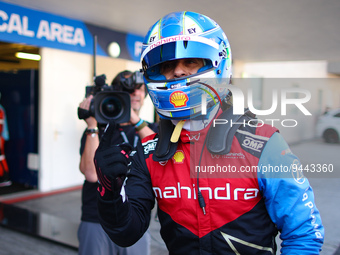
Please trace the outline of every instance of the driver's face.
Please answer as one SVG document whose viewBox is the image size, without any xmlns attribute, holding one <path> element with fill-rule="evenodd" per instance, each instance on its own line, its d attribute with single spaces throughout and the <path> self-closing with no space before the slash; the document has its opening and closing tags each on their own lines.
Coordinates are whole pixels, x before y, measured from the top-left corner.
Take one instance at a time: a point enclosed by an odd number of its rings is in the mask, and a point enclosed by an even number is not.
<svg viewBox="0 0 340 255">
<path fill-rule="evenodd" d="M 204 66 L 204 63 L 202 59 L 198 58 L 189 58 L 185 59 L 181 59 L 164 62 L 161 66 L 161 71 L 160 69 L 161 74 L 165 76 L 167 80 L 172 79 L 178 78 L 194 74 L 196 74 L 199 69 Z"/>
</svg>

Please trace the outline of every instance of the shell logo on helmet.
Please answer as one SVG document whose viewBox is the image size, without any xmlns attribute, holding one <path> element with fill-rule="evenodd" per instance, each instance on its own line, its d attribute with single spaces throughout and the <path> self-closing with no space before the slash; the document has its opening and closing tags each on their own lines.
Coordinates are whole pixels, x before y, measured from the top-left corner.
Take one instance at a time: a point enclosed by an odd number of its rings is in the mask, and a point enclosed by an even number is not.
<svg viewBox="0 0 340 255">
<path fill-rule="evenodd" d="M 189 100 L 188 95 L 181 91 L 174 91 L 170 96 L 170 102 L 175 108 L 177 107 L 181 107 L 186 106 L 186 105 L 188 101 Z"/>
</svg>

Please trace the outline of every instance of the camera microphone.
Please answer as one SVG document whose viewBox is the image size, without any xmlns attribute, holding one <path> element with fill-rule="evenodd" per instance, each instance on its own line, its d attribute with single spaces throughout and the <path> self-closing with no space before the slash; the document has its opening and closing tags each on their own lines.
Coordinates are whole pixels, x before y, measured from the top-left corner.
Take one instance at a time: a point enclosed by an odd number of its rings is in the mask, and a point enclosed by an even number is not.
<svg viewBox="0 0 340 255">
<path fill-rule="evenodd" d="M 94 81 L 96 86 L 101 87 L 103 87 L 105 84 L 106 80 L 106 76 L 107 75 L 103 74 L 99 76 L 96 76 Z"/>
</svg>

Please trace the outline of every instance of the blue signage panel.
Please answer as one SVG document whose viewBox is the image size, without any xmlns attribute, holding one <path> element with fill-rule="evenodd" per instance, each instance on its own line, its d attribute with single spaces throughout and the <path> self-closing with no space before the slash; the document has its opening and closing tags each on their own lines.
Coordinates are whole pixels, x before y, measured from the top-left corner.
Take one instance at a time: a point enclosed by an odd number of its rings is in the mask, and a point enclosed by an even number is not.
<svg viewBox="0 0 340 255">
<path fill-rule="evenodd" d="M 73 51 L 90 54 L 93 54 L 94 35 L 97 35 L 97 55 L 108 56 L 107 46 L 112 42 L 116 42 L 120 45 L 121 54 L 117 57 L 132 60 L 139 61 L 141 45 L 143 37 L 135 35 L 118 32 L 94 26 L 80 21 L 67 18 L 10 4 L 2 2 L 0 2 L 0 40 L 9 42 L 24 43 L 41 47 L 47 47 Z"/>
</svg>

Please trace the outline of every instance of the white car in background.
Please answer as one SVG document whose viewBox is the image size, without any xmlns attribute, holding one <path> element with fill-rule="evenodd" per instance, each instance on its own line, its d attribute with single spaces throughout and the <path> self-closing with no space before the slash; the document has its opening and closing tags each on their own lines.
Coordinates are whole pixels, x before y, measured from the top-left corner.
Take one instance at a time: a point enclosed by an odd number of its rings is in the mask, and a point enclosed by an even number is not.
<svg viewBox="0 0 340 255">
<path fill-rule="evenodd" d="M 340 109 L 333 109 L 335 110 L 330 110 L 326 113 L 323 115 L 319 117 L 316 127 L 316 133 L 317 137 L 322 137 L 326 143 L 337 143 L 339 142 L 340 134 Z"/>
</svg>

